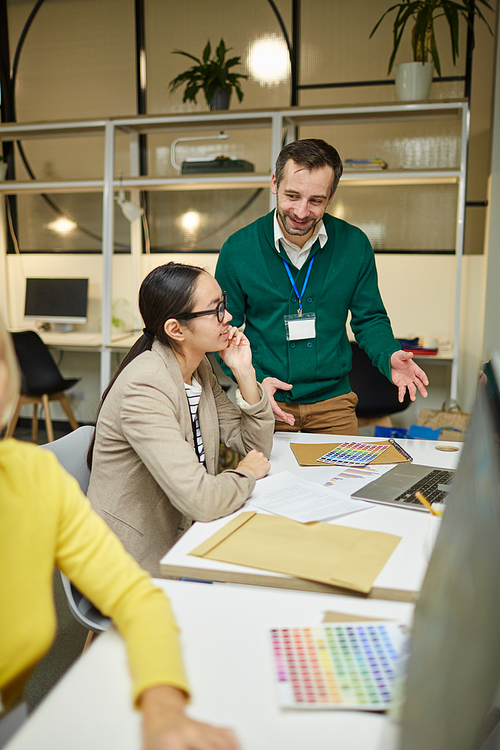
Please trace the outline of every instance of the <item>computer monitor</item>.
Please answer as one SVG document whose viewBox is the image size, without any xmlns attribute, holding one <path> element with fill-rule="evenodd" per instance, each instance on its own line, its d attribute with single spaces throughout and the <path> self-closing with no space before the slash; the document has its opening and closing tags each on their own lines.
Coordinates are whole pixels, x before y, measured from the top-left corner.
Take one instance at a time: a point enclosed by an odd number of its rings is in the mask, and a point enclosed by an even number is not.
<svg viewBox="0 0 500 750">
<path fill-rule="evenodd" d="M 79 324 L 87 322 L 88 290 L 89 278 L 26 278 L 25 310 L 24 314 L 25 320 L 34 320 L 42 323 L 67 324 Z"/>
<path fill-rule="evenodd" d="M 453 480 L 441 526 L 416 609 L 412 631 L 398 745 L 401 750 L 477 750 L 481 745 L 487 716 L 492 706 L 500 676 L 500 403 L 499 398 L 500 358 L 494 357 L 489 368 L 487 384 L 479 386 L 459 465 Z"/>
</svg>

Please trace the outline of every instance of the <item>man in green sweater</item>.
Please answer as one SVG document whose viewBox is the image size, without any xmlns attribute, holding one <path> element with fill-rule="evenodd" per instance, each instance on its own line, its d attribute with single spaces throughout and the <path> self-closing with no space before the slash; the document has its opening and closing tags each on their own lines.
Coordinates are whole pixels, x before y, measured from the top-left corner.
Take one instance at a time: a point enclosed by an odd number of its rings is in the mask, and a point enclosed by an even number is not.
<svg viewBox="0 0 500 750">
<path fill-rule="evenodd" d="M 342 173 L 342 163 L 337 150 L 322 140 L 308 139 L 293 142 L 284 147 L 278 157 L 270 188 L 277 197 L 277 209 L 230 236 L 221 249 L 215 276 L 223 290 L 227 291 L 227 303 L 235 326 L 245 325 L 245 334 L 250 340 L 257 377 L 269 395 L 276 421 L 276 429 L 343 434 L 357 434 L 356 406 L 357 398 L 350 388 L 351 349 L 346 332 L 347 316 L 351 313 L 351 328 L 358 342 L 381 372 L 398 386 L 401 402 L 407 388 L 413 401 L 417 390 L 425 397 L 428 378 L 412 359 L 413 355 L 403 351 L 395 338 L 379 292 L 373 251 L 365 234 L 359 229 L 324 212 L 332 200 Z"/>
</svg>

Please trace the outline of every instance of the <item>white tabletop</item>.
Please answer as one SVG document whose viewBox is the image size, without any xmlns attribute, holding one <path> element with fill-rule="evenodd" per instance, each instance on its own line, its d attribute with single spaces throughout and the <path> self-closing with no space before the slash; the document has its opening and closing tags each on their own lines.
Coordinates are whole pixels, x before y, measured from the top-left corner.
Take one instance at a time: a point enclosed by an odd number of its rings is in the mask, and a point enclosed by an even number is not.
<svg viewBox="0 0 500 750">
<path fill-rule="evenodd" d="M 281 591 L 248 586 L 212 585 L 162 580 L 157 582 L 169 596 L 180 628 L 185 662 L 192 693 L 190 715 L 194 718 L 235 729 L 243 750 L 332 750 L 389 750 L 386 739 L 388 721 L 384 714 L 352 711 L 280 709 L 277 705 L 269 628 L 275 626 L 320 624 L 327 610 L 375 618 L 394 619 L 410 622 L 413 608 L 411 604 L 301 592 Z M 64 677 L 8 746 L 8 750 L 111 750 L 140 750 L 140 714 L 131 707 L 131 689 L 123 643 L 117 632 L 112 629 L 102 635 Z"/>
<path fill-rule="evenodd" d="M 370 597 L 413 601 L 421 586 L 425 574 L 435 532 L 436 519 L 427 513 L 404 508 L 370 504 L 369 509 L 334 519 L 333 523 L 354 528 L 391 533 L 401 537 L 398 546 L 376 579 Z M 224 526 L 235 516 L 249 508 L 245 506 L 234 514 L 208 523 L 196 522 L 163 557 L 160 564 L 162 575 L 188 577 L 201 580 L 221 581 L 313 591 L 350 593 L 324 584 L 277 573 L 195 557 L 188 554 L 195 548 Z M 318 435 L 303 433 L 275 433 L 271 460 L 271 474 L 288 471 L 322 485 L 332 477 L 335 467 L 301 467 L 297 462 L 289 446 L 289 442 L 316 443 L 331 443 L 349 440 L 349 436 Z M 444 468 L 455 468 L 461 451 L 462 443 L 446 443 L 457 448 L 456 452 L 443 452 L 437 448 L 444 446 L 437 441 L 409 440 L 398 440 L 402 447 L 410 453 L 415 463 Z"/>
<path fill-rule="evenodd" d="M 59 349 L 64 349 L 80 351 L 100 351 L 103 345 L 103 335 L 99 332 L 77 331 L 62 332 L 58 331 L 46 331 L 38 329 L 37 332 L 40 336 L 46 345 Z M 121 350 L 128 351 L 137 340 L 139 336 L 139 332 L 132 334 L 124 334 L 113 336 L 111 342 L 107 347 L 114 350 Z"/>
<path fill-rule="evenodd" d="M 99 332 L 75 331 L 64 332 L 52 331 L 46 331 L 38 328 L 36 331 L 47 346 L 52 346 L 59 349 L 69 349 L 86 351 L 87 350 L 99 350 L 102 344 L 102 334 Z M 8 329 L 12 333 L 17 330 L 22 331 L 29 330 L 29 327 L 21 329 Z"/>
</svg>

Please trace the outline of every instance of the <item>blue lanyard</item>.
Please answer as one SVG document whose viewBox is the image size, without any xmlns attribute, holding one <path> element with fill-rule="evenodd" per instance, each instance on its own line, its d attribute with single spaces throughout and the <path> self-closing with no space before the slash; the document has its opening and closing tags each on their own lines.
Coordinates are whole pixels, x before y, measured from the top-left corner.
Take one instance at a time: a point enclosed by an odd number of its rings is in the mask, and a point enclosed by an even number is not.
<svg viewBox="0 0 500 750">
<path fill-rule="evenodd" d="M 305 280 L 303 285 L 302 292 L 299 294 L 295 281 L 292 275 L 288 264 L 286 260 L 282 257 L 283 262 L 291 283 L 293 290 L 298 298 L 299 306 L 297 313 L 300 318 L 302 315 L 302 298 L 305 292 L 311 271 L 311 270 L 316 253 L 316 251 L 311 258 L 309 264 Z"/>
</svg>

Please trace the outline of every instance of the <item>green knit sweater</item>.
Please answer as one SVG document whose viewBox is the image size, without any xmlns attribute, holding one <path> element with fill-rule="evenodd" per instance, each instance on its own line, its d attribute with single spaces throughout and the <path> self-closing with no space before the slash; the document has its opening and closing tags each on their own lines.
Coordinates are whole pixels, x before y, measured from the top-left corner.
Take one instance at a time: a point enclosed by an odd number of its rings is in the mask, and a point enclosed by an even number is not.
<svg viewBox="0 0 500 750">
<path fill-rule="evenodd" d="M 287 342 L 283 316 L 297 313 L 298 303 L 281 257 L 289 261 L 283 249 L 279 254 L 274 246 L 273 211 L 230 236 L 221 250 L 215 276 L 222 289 L 227 291 L 228 308 L 233 317 L 232 325 L 240 326 L 246 322 L 245 332 L 251 343 L 254 363 L 258 381 L 270 375 L 294 385 L 291 391 L 276 391 L 276 399 L 288 402 L 311 403 L 341 395 L 351 390 L 348 377 L 351 366 L 351 350 L 346 331 L 347 315 L 351 312 L 351 328 L 358 342 L 381 372 L 390 379 L 390 355 L 401 347 L 394 337 L 379 291 L 373 251 L 365 234 L 359 229 L 326 213 L 323 218 L 329 240 L 321 250 L 316 242 L 317 251 L 302 302 L 303 312 L 316 314 L 316 338 Z M 288 262 L 298 290 L 302 289 L 309 263 L 305 263 L 300 270 Z"/>
</svg>

